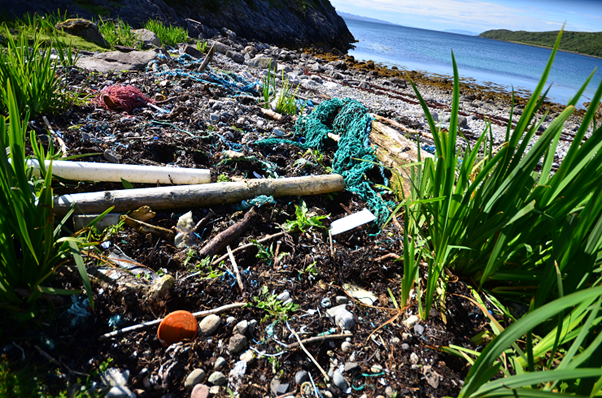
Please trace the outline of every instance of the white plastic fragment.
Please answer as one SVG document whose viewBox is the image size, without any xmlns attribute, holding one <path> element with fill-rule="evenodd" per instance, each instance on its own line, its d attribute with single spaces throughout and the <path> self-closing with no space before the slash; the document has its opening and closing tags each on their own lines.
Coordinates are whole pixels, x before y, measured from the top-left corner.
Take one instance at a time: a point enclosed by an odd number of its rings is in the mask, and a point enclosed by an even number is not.
<svg viewBox="0 0 602 398">
<path fill-rule="evenodd" d="M 376 220 L 376 216 L 367 209 L 361 211 L 340 219 L 333 221 L 330 229 L 331 235 L 336 235 L 353 229 L 359 226 L 363 225 L 372 221 Z"/>
<path fill-rule="evenodd" d="M 183 248 L 192 246 L 195 242 L 194 235 L 192 231 L 195 225 L 194 221 L 192 217 L 192 210 L 182 215 L 178 220 L 177 227 L 179 232 L 174 239 L 174 243 L 177 248 Z"/>
</svg>

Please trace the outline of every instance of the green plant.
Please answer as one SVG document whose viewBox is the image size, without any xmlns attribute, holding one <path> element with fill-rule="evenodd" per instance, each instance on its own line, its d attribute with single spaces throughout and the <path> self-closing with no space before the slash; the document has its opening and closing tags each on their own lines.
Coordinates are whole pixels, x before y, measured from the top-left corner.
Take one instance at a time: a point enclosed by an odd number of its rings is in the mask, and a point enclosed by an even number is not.
<svg viewBox="0 0 602 398">
<path fill-rule="evenodd" d="M 267 72 L 266 76 L 264 78 L 262 86 L 262 91 L 264 102 L 264 108 L 270 109 L 271 93 L 276 93 L 276 77 L 275 68 L 273 71 L 271 65 L 271 61 L 270 61 Z"/>
<path fill-rule="evenodd" d="M 530 143 L 541 124 L 535 117 L 543 102 L 543 89 L 561 38 L 561 33 L 540 81 L 514 129 L 511 111 L 504 145 L 494 149 L 492 133 L 487 128 L 473 147 L 468 147 L 462 156 L 456 152 L 459 88 L 457 67 L 452 53 L 454 72 L 454 91 L 449 132 L 438 130 L 426 104 L 411 81 L 428 121 L 436 145 L 436 158 L 426 158 L 423 164 L 415 166 L 414 200 L 424 223 L 424 238 L 429 248 L 424 253 L 429 270 L 421 316 L 428 317 L 439 279 L 448 267 L 460 275 L 471 277 L 481 288 L 486 283 L 493 285 L 492 291 L 498 294 L 528 295 L 535 294 L 535 309 L 558 296 L 558 280 L 562 281 L 567 295 L 590 284 L 593 271 L 602 261 L 602 201 L 596 199 L 602 194 L 602 131 L 599 127 L 583 145 L 583 138 L 593 119 L 595 108 L 590 107 L 559 170 L 552 176 L 550 171 L 564 122 L 575 111 L 574 107 L 593 75 L 586 82 L 564 110 L 529 148 Z M 597 104 L 602 96 L 602 83 L 595 94 L 592 103 Z M 557 277 L 556 263 L 561 278 Z"/>
<path fill-rule="evenodd" d="M 555 300 L 531 312 L 511 325 L 505 330 L 498 324 L 493 329 L 498 334 L 481 353 L 471 351 L 456 347 L 447 351 L 466 357 L 477 356 L 459 395 L 460 398 L 495 397 L 515 397 L 592 396 L 598 396 L 602 386 L 602 359 L 599 354 L 602 341 L 600 308 L 602 304 L 602 287 L 598 286 L 583 290 Z M 546 336 L 540 339 L 534 339 L 531 332 L 551 319 L 557 319 L 555 326 Z M 524 348 L 519 348 L 519 341 L 526 335 Z M 505 377 L 498 378 L 500 371 Z"/>
<path fill-rule="evenodd" d="M 255 307 L 262 309 L 268 313 L 262 320 L 262 323 L 271 317 L 278 321 L 286 321 L 290 315 L 299 309 L 299 305 L 295 304 L 292 301 L 283 306 L 282 301 L 278 300 L 276 295 L 272 294 L 269 294 L 269 290 L 267 286 L 263 286 L 259 297 L 253 297 L 256 303 Z"/>
<path fill-rule="evenodd" d="M 207 53 L 208 49 L 208 44 L 206 40 L 202 40 L 201 42 L 200 40 L 196 42 L 196 48 L 203 53 Z"/>
<path fill-rule="evenodd" d="M 73 237 L 59 237 L 62 227 L 70 213 L 54 228 L 53 193 L 51 185 L 52 165 L 46 170 L 44 163 L 46 158 L 44 150 L 37 140 L 35 133 L 31 131 L 30 138 L 32 148 L 39 163 L 43 178 L 37 181 L 31 179 L 32 171 L 26 167 L 25 150 L 25 137 L 29 114 L 22 123 L 17 106 L 17 100 L 9 80 L 2 96 L 7 99 L 9 118 L 8 130 L 6 117 L 0 116 L 0 160 L 0 195 L 4 204 L 0 209 L 0 305 L 16 310 L 20 309 L 22 305 L 33 305 L 42 293 L 72 294 L 76 291 L 55 289 L 45 285 L 46 280 L 55 273 L 57 268 L 74 258 L 92 306 L 93 302 L 92 291 L 80 250 L 84 244 L 83 240 Z M 10 157 L 3 148 L 10 148 Z M 22 294 L 26 295 L 26 300 L 22 299 Z"/>
<path fill-rule="evenodd" d="M 289 80 L 288 75 L 285 79 L 284 71 L 282 71 L 282 86 L 280 90 L 276 95 L 276 111 L 280 113 L 294 115 L 298 112 L 296 95 L 299 88 L 298 84 L 293 93 L 293 87 Z M 302 108 L 301 112 L 302 114 L 303 110 Z"/>
<path fill-rule="evenodd" d="M 296 210 L 295 213 L 296 217 L 295 220 L 290 220 L 285 222 L 283 226 L 286 231 L 290 232 L 294 231 L 303 232 L 313 227 L 326 229 L 321 220 L 322 220 L 330 216 L 328 215 L 322 216 L 312 215 L 308 215 L 308 211 L 307 206 L 304 200 L 301 199 L 300 206 L 295 205 Z"/>
<path fill-rule="evenodd" d="M 260 243 L 255 240 L 250 240 L 255 246 L 258 250 L 256 257 L 257 258 L 262 260 L 270 265 L 271 265 L 273 261 L 277 260 L 278 261 L 287 256 L 290 253 L 283 252 L 276 255 L 274 250 L 273 243 L 268 247 Z"/>
<path fill-rule="evenodd" d="M 7 115 L 8 105 L 8 97 L 6 87 L 10 84 L 14 93 L 17 106 L 22 115 L 27 111 L 34 117 L 42 113 L 58 109 L 65 105 L 64 89 L 66 85 L 57 76 L 57 64 L 52 62 L 51 51 L 42 49 L 41 43 L 36 32 L 33 37 L 33 41 L 30 45 L 26 32 L 21 32 L 16 41 L 6 29 L 5 34 L 7 42 L 7 47 L 5 51 L 0 51 L 0 85 L 2 92 L 0 99 L 0 115 Z"/>
<path fill-rule="evenodd" d="M 118 18 L 116 21 L 104 20 L 99 16 L 98 28 L 103 36 L 112 47 L 116 45 L 128 46 L 133 47 L 138 40 L 135 34 L 133 33 L 129 24 Z"/>
<path fill-rule="evenodd" d="M 217 182 L 231 182 L 230 178 L 225 174 L 220 174 L 217 179 Z"/>
<path fill-rule="evenodd" d="M 158 37 L 163 45 L 174 46 L 180 43 L 186 43 L 188 40 L 188 31 L 182 28 L 169 25 L 169 27 L 165 26 L 162 22 L 154 20 L 150 20 L 145 23 L 145 28 L 155 33 Z"/>
</svg>

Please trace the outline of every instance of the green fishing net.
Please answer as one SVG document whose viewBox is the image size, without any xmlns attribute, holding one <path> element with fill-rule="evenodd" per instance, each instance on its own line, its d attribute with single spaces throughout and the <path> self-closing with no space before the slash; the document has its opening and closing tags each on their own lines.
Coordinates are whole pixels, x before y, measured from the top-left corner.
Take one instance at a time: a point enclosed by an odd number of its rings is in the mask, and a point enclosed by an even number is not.
<svg viewBox="0 0 602 398">
<path fill-rule="evenodd" d="M 296 123 L 294 129 L 295 136 L 305 138 L 298 141 L 270 138 L 257 141 L 257 145 L 276 145 L 282 143 L 287 143 L 298 146 L 304 149 L 312 149 L 321 150 L 329 133 L 333 133 L 339 136 L 338 147 L 335 153 L 332 166 L 333 172 L 343 176 L 347 190 L 360 196 L 375 215 L 379 224 L 383 226 L 390 214 L 390 209 L 396 205 L 390 201 L 384 201 L 367 180 L 365 173 L 374 167 L 377 160 L 369 141 L 372 119 L 367 109 L 358 101 L 348 98 L 343 99 L 336 98 L 322 102 L 311 114 L 299 118 Z"/>
</svg>

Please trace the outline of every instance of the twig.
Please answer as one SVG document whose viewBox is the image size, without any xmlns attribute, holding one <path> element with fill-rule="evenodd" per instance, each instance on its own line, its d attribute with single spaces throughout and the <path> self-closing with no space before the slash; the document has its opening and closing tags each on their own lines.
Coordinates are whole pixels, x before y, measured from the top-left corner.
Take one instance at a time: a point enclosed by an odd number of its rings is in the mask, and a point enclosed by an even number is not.
<svg viewBox="0 0 602 398">
<path fill-rule="evenodd" d="M 48 129 L 51 134 L 57 141 L 58 142 L 61 149 L 62 155 L 63 153 L 62 157 L 65 158 L 67 157 L 67 149 L 66 145 L 59 135 L 53 130 L 46 116 L 42 117 Z"/>
<path fill-rule="evenodd" d="M 374 260 L 375 262 L 379 262 L 384 260 L 393 259 L 391 260 L 396 260 L 400 258 L 400 256 L 394 253 L 388 253 Z"/>
<path fill-rule="evenodd" d="M 246 298 L 246 294 L 244 288 L 240 274 L 236 261 L 234 257 L 231 249 L 229 245 L 227 247 L 228 254 L 233 267 L 240 290 L 242 294 L 243 298 Z"/>
<path fill-rule="evenodd" d="M 256 241 L 256 243 L 264 243 L 271 240 L 284 236 L 286 232 L 280 232 L 275 234 L 267 236 L 263 238 Z M 233 255 L 234 254 L 247 249 L 255 246 L 255 243 L 249 243 L 238 247 L 232 250 Z M 229 254 L 225 254 L 212 262 L 211 267 L 217 266 L 217 265 L 224 260 L 229 257 Z"/>
<path fill-rule="evenodd" d="M 289 327 L 288 322 L 287 323 L 287 327 L 296 338 L 298 342 L 299 345 L 306 354 L 322 373 L 326 382 L 328 382 L 330 379 L 328 375 L 311 354 L 305 347 L 302 342 L 298 335 L 294 330 Z"/>
<path fill-rule="evenodd" d="M 85 373 L 74 371 L 70 369 L 70 368 L 60 361 L 55 359 L 43 350 L 39 347 L 39 346 L 35 345 L 33 346 L 38 350 L 40 354 L 51 362 L 63 367 L 67 369 L 70 373 L 86 377 L 90 377 L 90 375 Z"/>
<path fill-rule="evenodd" d="M 159 319 L 155 320 L 131 326 L 102 335 L 99 338 L 99 340 L 103 340 L 117 336 L 126 333 L 137 330 L 142 329 L 153 326 L 159 325 L 164 318 Z M 222 306 L 214 309 L 196 312 L 192 314 L 195 318 L 198 318 L 213 314 L 216 314 L 239 308 L 247 304 L 243 302 L 241 303 L 236 303 Z"/>
<path fill-rule="evenodd" d="M 236 239 L 252 225 L 255 219 L 258 215 L 256 207 L 252 207 L 241 220 L 236 223 L 217 235 L 206 244 L 198 253 L 201 258 L 208 256 L 212 256 L 219 253 L 219 252 Z"/>
<path fill-rule="evenodd" d="M 291 350 L 296 348 L 299 347 L 300 343 L 307 344 L 318 342 L 321 342 L 327 340 L 331 340 L 344 338 L 353 336 L 350 334 L 334 334 L 336 335 L 331 335 L 319 336 L 310 338 L 303 340 L 302 340 L 298 343 L 292 343 L 287 346 L 288 349 Z"/>
<path fill-rule="evenodd" d="M 294 396 L 296 394 L 297 390 L 294 390 L 294 391 L 286 393 L 282 395 L 275 397 L 276 398 L 283 398 L 291 396 Z"/>
<path fill-rule="evenodd" d="M 212 211 L 209 211 L 209 214 L 207 215 L 196 224 L 192 231 L 194 233 L 200 233 L 201 231 L 205 226 L 212 218 L 214 214 Z"/>
<path fill-rule="evenodd" d="M 149 233 L 160 237 L 170 241 L 173 241 L 175 234 L 173 230 L 167 229 L 143 222 L 139 220 L 132 218 L 127 215 L 121 215 L 120 218 L 122 220 L 128 225 L 134 228 L 137 232 L 145 235 Z"/>
</svg>

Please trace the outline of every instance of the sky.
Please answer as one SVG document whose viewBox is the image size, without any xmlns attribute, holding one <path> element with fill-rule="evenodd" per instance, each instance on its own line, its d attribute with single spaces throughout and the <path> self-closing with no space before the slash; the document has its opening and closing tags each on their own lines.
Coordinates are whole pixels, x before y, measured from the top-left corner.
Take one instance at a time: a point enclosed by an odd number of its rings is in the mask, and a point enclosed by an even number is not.
<svg viewBox="0 0 602 398">
<path fill-rule="evenodd" d="M 387 21 L 404 26 L 442 31 L 451 30 L 461 30 L 473 32 L 477 34 L 490 29 L 501 29 L 535 31 L 551 31 L 558 30 L 566 23 L 565 31 L 602 31 L 602 0 L 443 0 L 330 0 L 336 10 L 348 13 Z"/>
</svg>

